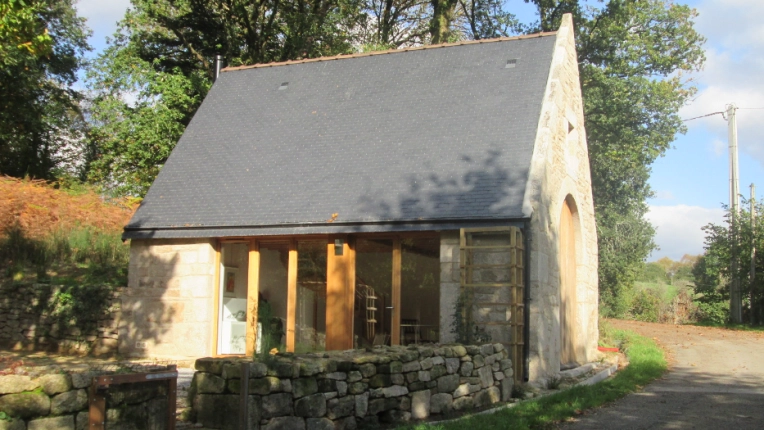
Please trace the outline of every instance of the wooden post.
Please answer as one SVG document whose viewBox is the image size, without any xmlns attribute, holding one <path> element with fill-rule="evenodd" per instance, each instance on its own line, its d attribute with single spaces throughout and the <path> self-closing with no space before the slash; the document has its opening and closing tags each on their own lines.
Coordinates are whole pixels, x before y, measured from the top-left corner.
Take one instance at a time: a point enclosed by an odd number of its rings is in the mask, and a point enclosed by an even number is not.
<svg viewBox="0 0 764 430">
<path fill-rule="evenodd" d="M 288 352 L 294 352 L 295 346 L 295 332 L 296 312 L 297 290 L 298 259 L 297 248 L 297 243 L 295 239 L 291 239 L 289 243 L 288 266 L 288 280 L 287 301 L 286 348 Z"/>
<path fill-rule="evenodd" d="M 213 281 L 213 311 L 214 319 L 212 323 L 212 330 L 211 337 L 210 354 L 213 356 L 217 355 L 218 349 L 218 335 L 220 315 L 220 293 L 221 275 L 220 271 L 221 259 L 222 243 L 219 241 L 214 245 L 215 249 L 215 254 L 214 265 L 215 265 Z"/>
<path fill-rule="evenodd" d="M 402 259 L 401 250 L 401 242 L 400 238 L 393 239 L 392 262 L 392 293 L 391 332 L 391 345 L 400 345 L 401 303 L 401 263 Z"/>
<path fill-rule="evenodd" d="M 89 389 L 89 421 L 88 430 L 105 430 L 106 410 L 106 400 L 104 395 L 98 391 L 98 384 L 95 378 L 94 378 Z"/>
<path fill-rule="evenodd" d="M 257 333 L 259 298 L 259 272 L 260 264 L 259 243 L 253 239 L 249 244 L 248 274 L 247 293 L 247 303 L 246 348 L 245 352 L 247 356 L 252 357 L 255 353 L 257 338 Z"/>
</svg>

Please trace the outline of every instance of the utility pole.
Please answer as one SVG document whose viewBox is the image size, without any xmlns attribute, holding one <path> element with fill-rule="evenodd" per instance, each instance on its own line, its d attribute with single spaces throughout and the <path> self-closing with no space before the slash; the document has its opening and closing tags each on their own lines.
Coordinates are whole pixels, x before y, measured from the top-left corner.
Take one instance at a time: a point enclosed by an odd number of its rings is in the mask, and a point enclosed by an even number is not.
<svg viewBox="0 0 764 430">
<path fill-rule="evenodd" d="M 755 278 L 756 236 L 756 231 L 755 224 L 756 218 L 755 195 L 755 184 L 750 184 L 750 198 L 749 202 L 750 206 L 751 234 L 752 245 L 751 252 L 750 279 L 750 323 L 753 327 L 755 323 L 754 310 L 754 300 Z"/>
<path fill-rule="evenodd" d="M 728 104 L 727 109 L 728 130 L 730 169 L 730 189 L 731 229 L 730 235 L 731 237 L 731 280 L 732 282 L 730 290 L 730 318 L 733 323 L 742 323 L 742 296 L 740 288 L 740 281 L 738 275 L 738 246 L 737 227 L 739 211 L 738 160 L 736 113 L 737 108 L 735 104 Z"/>
</svg>

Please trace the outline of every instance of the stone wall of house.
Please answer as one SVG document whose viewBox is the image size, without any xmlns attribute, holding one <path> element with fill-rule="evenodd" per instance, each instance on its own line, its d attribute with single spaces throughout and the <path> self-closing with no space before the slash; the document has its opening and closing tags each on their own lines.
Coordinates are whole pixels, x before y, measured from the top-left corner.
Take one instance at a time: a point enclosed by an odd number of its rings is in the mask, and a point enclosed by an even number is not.
<svg viewBox="0 0 764 430">
<path fill-rule="evenodd" d="M 598 332 L 598 282 L 597 273 L 598 259 L 597 242 L 587 145 L 572 19 L 566 14 L 556 36 L 556 46 L 540 120 L 526 195 L 526 204 L 532 207 L 530 271 L 531 302 L 530 310 L 530 380 L 540 382 L 560 371 L 560 288 L 559 237 L 561 211 L 566 198 L 573 200 L 577 214 L 574 218 L 576 225 L 576 320 L 574 326 L 578 343 L 575 347 L 577 362 L 596 360 Z"/>
<path fill-rule="evenodd" d="M 65 353 L 91 353 L 95 355 L 106 355 L 116 352 L 118 339 L 118 325 L 120 320 L 121 288 L 93 286 L 81 291 L 78 287 L 60 286 L 39 284 L 15 285 L 9 284 L 0 287 L 0 347 L 10 349 L 44 350 Z M 72 303 L 61 300 L 64 295 L 78 294 L 82 295 L 94 291 L 98 297 L 88 309 L 88 313 L 78 313 L 76 320 L 68 319 L 72 310 L 65 308 Z"/>
<path fill-rule="evenodd" d="M 133 239 L 131 243 L 128 285 L 122 297 L 122 316 L 119 327 L 119 352 L 127 356 L 183 357 L 196 357 L 208 355 L 211 351 L 212 327 L 215 315 L 214 304 L 215 251 L 212 241 L 207 239 L 178 239 L 144 240 Z"/>
<path fill-rule="evenodd" d="M 352 429 L 380 424 L 425 419 L 434 415 L 481 408 L 510 399 L 513 387 L 512 364 L 503 345 L 498 343 L 478 346 L 447 345 L 396 347 L 376 347 L 372 350 L 356 350 L 296 355 L 280 354 L 267 363 L 242 359 L 220 358 L 203 358 L 196 361 L 196 371 L 189 393 L 196 422 L 207 428 L 238 429 L 240 411 L 242 364 L 249 367 L 247 429 Z"/>
<path fill-rule="evenodd" d="M 88 430 L 89 411 L 88 390 L 95 376 L 102 375 L 107 372 L 69 372 L 56 369 L 42 374 L 32 375 L 0 375 L 0 412 L 4 412 L 9 419 L 0 419 L 0 430 Z M 167 384 L 159 381 L 128 385 L 114 385 L 109 388 L 106 403 L 106 428 L 143 428 L 166 429 Z"/>
</svg>

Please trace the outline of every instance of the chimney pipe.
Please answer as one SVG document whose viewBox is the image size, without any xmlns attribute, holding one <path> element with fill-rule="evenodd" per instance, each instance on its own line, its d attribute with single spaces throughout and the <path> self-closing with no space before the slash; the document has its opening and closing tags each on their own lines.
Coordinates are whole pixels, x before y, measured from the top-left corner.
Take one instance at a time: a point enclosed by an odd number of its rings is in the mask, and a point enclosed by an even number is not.
<svg viewBox="0 0 764 430">
<path fill-rule="evenodd" d="M 214 78 L 213 82 L 216 81 L 220 73 L 222 66 L 223 59 L 222 55 L 218 54 L 216 54 L 214 64 Z"/>
</svg>

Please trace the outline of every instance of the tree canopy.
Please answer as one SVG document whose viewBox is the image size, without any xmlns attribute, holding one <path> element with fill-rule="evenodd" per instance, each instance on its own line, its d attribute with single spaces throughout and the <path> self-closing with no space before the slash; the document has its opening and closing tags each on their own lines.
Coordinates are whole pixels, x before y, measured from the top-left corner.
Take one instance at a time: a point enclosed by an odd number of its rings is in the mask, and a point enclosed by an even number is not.
<svg viewBox="0 0 764 430">
<path fill-rule="evenodd" d="M 0 3 L 0 174 L 50 179 L 61 169 L 69 170 L 82 165 L 82 148 L 85 125 L 79 110 L 80 94 L 71 88 L 78 70 L 82 66 L 84 52 L 89 49 L 86 39 L 89 33 L 82 18 L 77 17 L 71 0 L 8 0 Z"/>
</svg>

